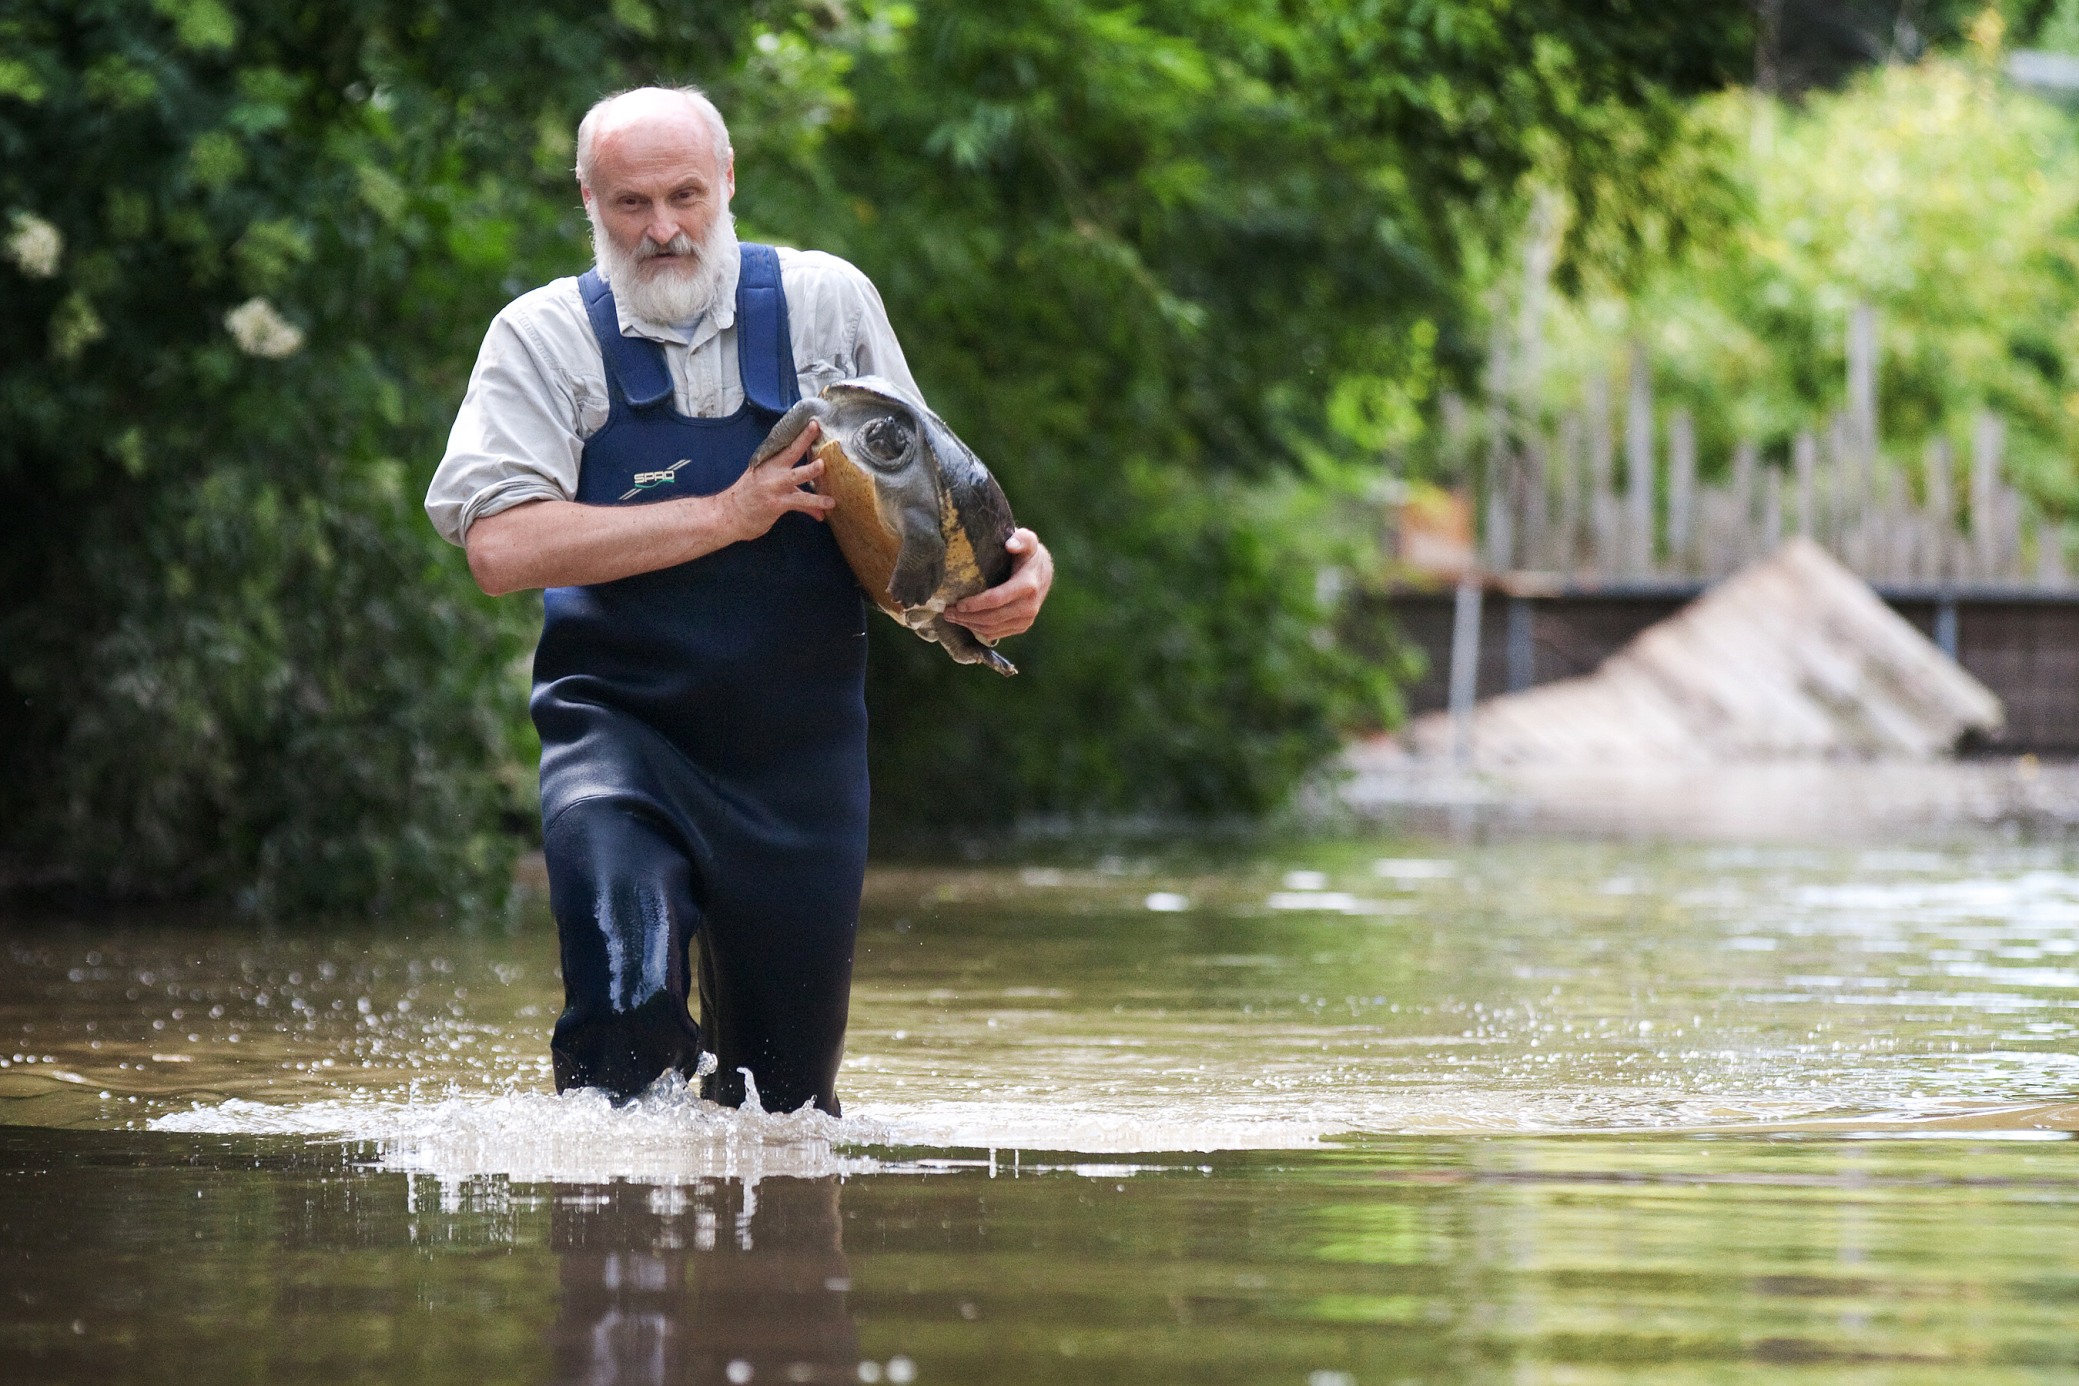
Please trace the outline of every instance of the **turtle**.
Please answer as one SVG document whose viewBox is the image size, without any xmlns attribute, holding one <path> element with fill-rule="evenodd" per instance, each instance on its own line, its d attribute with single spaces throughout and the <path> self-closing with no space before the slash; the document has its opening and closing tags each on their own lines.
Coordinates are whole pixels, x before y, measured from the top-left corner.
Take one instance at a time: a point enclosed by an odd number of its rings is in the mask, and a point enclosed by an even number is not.
<svg viewBox="0 0 2079 1386">
<path fill-rule="evenodd" d="M 1012 663 L 969 630 L 943 617 L 946 607 L 1007 580 L 1014 564 L 1006 545 L 1016 528 L 1008 501 L 989 469 L 936 414 L 890 380 L 869 376 L 834 382 L 788 409 L 753 455 L 753 467 L 785 450 L 813 420 L 822 428 L 812 455 L 825 465 L 812 488 L 839 501 L 827 518 L 842 554 L 862 587 L 880 609 L 963 664 L 981 664 L 1006 677 L 1018 672 Z"/>
</svg>

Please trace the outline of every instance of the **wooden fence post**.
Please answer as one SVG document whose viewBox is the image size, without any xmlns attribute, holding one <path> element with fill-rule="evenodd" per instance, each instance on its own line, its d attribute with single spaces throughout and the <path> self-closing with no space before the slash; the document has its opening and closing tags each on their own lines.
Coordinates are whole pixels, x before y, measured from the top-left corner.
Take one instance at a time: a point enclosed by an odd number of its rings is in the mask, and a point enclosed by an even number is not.
<svg viewBox="0 0 2079 1386">
<path fill-rule="evenodd" d="M 1550 540 L 1550 503 L 1548 469 L 1549 442 L 1541 429 L 1526 426 L 1517 478 L 1520 484 L 1518 559 L 1522 567 L 1543 568 L 1547 566 Z"/>
<path fill-rule="evenodd" d="M 1998 509 L 1999 473 L 2004 445 L 2004 429 L 2001 419 L 1988 411 L 1980 411 L 1974 420 L 1971 465 L 1971 532 L 1973 556 L 1973 576 L 1986 581 L 1996 580 L 1999 568 Z"/>
<path fill-rule="evenodd" d="M 1743 439 L 1736 445 L 1732 461 L 1730 499 L 1732 520 L 1728 558 L 1731 569 L 1737 569 L 1756 557 L 1753 541 L 1759 452 L 1755 442 Z"/>
<path fill-rule="evenodd" d="M 1828 430 L 1831 479 L 1831 504 L 1835 552 L 1851 570 L 1862 571 L 1867 565 L 1868 535 L 1869 481 L 1861 453 L 1854 443 L 1852 427 L 1845 413 L 1837 412 L 1831 417 Z"/>
<path fill-rule="evenodd" d="M 1955 578 L 1955 531 L 1957 519 L 1954 491 L 1954 466 L 1951 446 L 1945 437 L 1937 436 L 1929 440 L 1924 452 L 1925 512 L 1928 518 L 1929 550 L 1924 559 L 1926 576 L 1938 581 Z"/>
<path fill-rule="evenodd" d="M 1655 475 L 1653 403 L 1650 370 L 1643 347 L 1635 342 L 1631 348 L 1625 436 L 1627 507 L 1625 530 L 1628 576 L 1641 577 L 1650 575 L 1655 557 Z"/>
<path fill-rule="evenodd" d="M 1559 470 L 1558 513 L 1555 525 L 1554 559 L 1556 567 L 1563 572 L 1573 570 L 1580 562 L 1585 458 L 1581 416 L 1570 411 L 1560 419 L 1557 444 L 1557 458 Z"/>
<path fill-rule="evenodd" d="M 1796 481 L 1797 533 L 1802 537 L 1815 538 L 1819 528 L 1818 499 L 1816 491 L 1818 452 L 1817 440 L 1809 430 L 1797 433 L 1793 446 L 1793 463 Z"/>
<path fill-rule="evenodd" d="M 1878 327 L 1875 309 L 1866 301 L 1860 301 L 1850 310 L 1847 335 L 1847 411 L 1851 444 L 1863 469 L 1868 470 L 1875 460 L 1878 438 Z"/>
<path fill-rule="evenodd" d="M 1761 468 L 1763 479 L 1762 518 L 1760 553 L 1764 556 L 1774 553 L 1783 541 L 1784 515 L 1782 488 L 1783 471 L 1773 465 Z"/>
<path fill-rule="evenodd" d="M 2004 582 L 2018 582 L 2021 578 L 2022 502 L 2019 494 L 2013 487 L 2000 483 L 1996 496 L 1999 521 L 1997 542 L 1999 555 L 1996 578 Z"/>
<path fill-rule="evenodd" d="M 1911 576 L 1915 543 L 1912 514 L 1908 504 L 1903 473 L 1880 460 L 1876 476 L 1877 505 L 1874 512 L 1877 525 L 1877 538 L 1873 576 L 1894 581 L 1903 580 Z"/>
<path fill-rule="evenodd" d="M 1690 573 L 1696 564 L 1695 523 L 1695 498 L 1697 463 L 1695 427 L 1689 411 L 1682 409 L 1674 412 L 1669 421 L 1669 465 L 1667 515 L 1667 548 L 1671 570 L 1678 573 Z"/>
<path fill-rule="evenodd" d="M 2069 585 L 2065 546 L 2067 537 L 2065 525 L 2045 515 L 2037 525 L 2038 558 L 2036 568 L 2036 584 L 2045 588 L 2061 590 Z"/>
<path fill-rule="evenodd" d="M 1614 456 L 1608 376 L 1598 369 L 1589 374 L 1585 402 L 1590 489 L 1589 500 L 1590 548 L 1589 563 L 1596 571 L 1613 572 L 1620 562 L 1619 537 L 1622 525 L 1614 490 Z"/>
<path fill-rule="evenodd" d="M 1481 551 L 1490 570 L 1506 570 L 1514 565 L 1514 542 L 1512 505 L 1513 479 L 1510 397 L 1510 337 L 1497 292 L 1490 341 L 1485 387 L 1486 447 Z"/>
</svg>

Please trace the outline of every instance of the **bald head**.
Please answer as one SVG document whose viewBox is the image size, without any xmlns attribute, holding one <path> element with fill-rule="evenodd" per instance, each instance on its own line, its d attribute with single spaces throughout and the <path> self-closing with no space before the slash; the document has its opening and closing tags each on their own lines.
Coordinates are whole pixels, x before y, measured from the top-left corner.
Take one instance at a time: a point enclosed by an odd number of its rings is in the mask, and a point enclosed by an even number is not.
<svg viewBox="0 0 2079 1386">
<path fill-rule="evenodd" d="M 719 111 L 698 87 L 645 87 L 611 95 L 597 102 L 582 119 L 577 132 L 576 173 L 581 186 L 588 191 L 597 187 L 602 166 L 630 158 L 647 165 L 669 157 L 704 156 L 718 178 L 731 166 L 733 155 L 726 126 Z"/>
</svg>

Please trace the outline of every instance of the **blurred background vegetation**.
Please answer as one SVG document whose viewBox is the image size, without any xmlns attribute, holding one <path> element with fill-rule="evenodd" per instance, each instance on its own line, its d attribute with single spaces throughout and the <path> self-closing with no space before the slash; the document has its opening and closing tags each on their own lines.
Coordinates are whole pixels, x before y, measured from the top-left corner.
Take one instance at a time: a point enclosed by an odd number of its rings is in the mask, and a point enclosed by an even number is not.
<svg viewBox="0 0 2079 1386">
<path fill-rule="evenodd" d="M 1580 404 L 1592 373 L 1620 374 L 1630 345 L 1644 350 L 1659 398 L 1695 416 L 1707 470 L 1721 472 L 1738 439 L 1759 443 L 1765 462 L 1786 466 L 1794 436 L 1843 406 L 1848 312 L 1859 302 L 1877 310 L 1882 437 L 1889 460 L 1915 479 L 1926 442 L 1940 436 L 1966 456 L 1973 417 L 1987 409 L 2006 420 L 2009 471 L 2045 515 L 2064 519 L 2079 501 L 2079 382 L 2070 375 L 2079 341 L 2079 139 L 2072 111 L 2010 80 L 2013 30 L 1998 8 L 1966 16 L 1957 43 L 1854 74 L 1838 90 L 1809 92 L 1793 106 L 1743 87 L 1692 102 L 1669 162 L 1699 171 L 1668 194 L 1686 224 L 1712 228 L 1675 244 L 1665 236 L 1643 235 L 1622 262 L 1588 266 L 1570 293 L 1554 296 L 1544 321 L 1546 361 L 1537 401 L 1552 414 Z M 2030 42 L 2079 53 L 2079 0 L 2037 7 Z M 1496 298 L 1521 302 L 1505 256 L 1493 263 Z M 2073 88 L 2053 96 L 2079 99 L 2079 63 L 2072 66 Z"/>
<path fill-rule="evenodd" d="M 2062 376 L 2079 294 L 2068 247 L 2079 180 L 2070 116 L 2001 82 L 1999 55 L 2020 43 L 2079 49 L 2079 3 L 1568 3 L 1564 0 L 1043 0 L 1009 9 L 973 0 L 488 5 L 390 0 L 12 0 L 0 24 L 0 579 L 0 884 L 110 896 L 232 898 L 258 911 L 496 909 L 532 825 L 533 751 L 523 700 L 538 605 L 482 598 L 418 509 L 485 324 L 509 297 L 588 262 L 570 166 L 574 120 L 601 93 L 645 81 L 700 81 L 732 118 L 742 234 L 841 253 L 875 279 L 931 401 L 998 471 L 1018 511 L 1055 549 L 1061 580 L 1011 682 L 979 678 L 881 622 L 872 663 L 876 800 L 883 827 L 1002 824 L 1032 814 L 1226 814 L 1270 809 L 1347 734 L 1391 720 L 1400 670 L 1339 636 L 1339 597 L 1377 575 L 1377 503 L 1388 475 L 1441 467 L 1432 439 L 1439 392 L 1476 389 L 1491 323 L 1510 313 L 1528 226 L 1552 241 L 1551 390 L 1619 342 L 1649 337 L 1668 386 L 1718 431 L 1782 429 L 1838 388 L 1842 303 L 1874 295 L 1888 314 L 1886 408 L 1925 431 L 1980 398 L 2012 409 L 2044 495 L 2067 495 L 2072 398 Z"/>
</svg>

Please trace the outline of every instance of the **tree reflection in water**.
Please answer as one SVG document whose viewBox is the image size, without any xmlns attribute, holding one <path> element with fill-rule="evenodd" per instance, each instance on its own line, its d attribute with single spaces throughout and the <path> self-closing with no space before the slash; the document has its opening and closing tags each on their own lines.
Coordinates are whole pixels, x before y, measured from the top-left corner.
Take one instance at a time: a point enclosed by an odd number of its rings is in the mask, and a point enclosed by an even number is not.
<svg viewBox="0 0 2079 1386">
<path fill-rule="evenodd" d="M 843 1250 L 839 1180 L 775 1178 L 750 1185 L 727 1181 L 689 1186 L 558 1186 L 550 1234 L 559 1262 L 559 1309 L 552 1333 L 554 1382 L 594 1386 L 647 1386 L 651 1383 L 833 1382 L 858 1380 L 858 1334 L 847 1305 L 850 1266 Z"/>
</svg>

